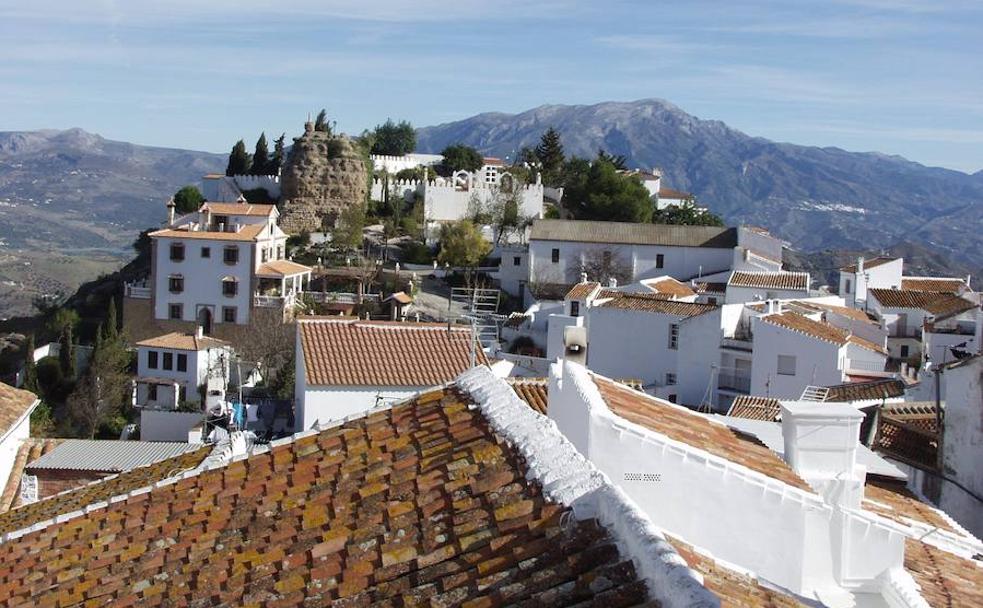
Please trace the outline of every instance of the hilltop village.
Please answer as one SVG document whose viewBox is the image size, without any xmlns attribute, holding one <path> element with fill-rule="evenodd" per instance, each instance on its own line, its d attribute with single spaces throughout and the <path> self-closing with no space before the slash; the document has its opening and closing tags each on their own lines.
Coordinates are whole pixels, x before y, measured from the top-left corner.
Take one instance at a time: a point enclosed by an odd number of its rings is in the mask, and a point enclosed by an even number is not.
<svg viewBox="0 0 983 608">
<path fill-rule="evenodd" d="M 512 158 L 490 158 L 460 144 L 436 154 L 417 153 L 409 124 L 388 122 L 357 138 L 340 135 L 321 113 L 288 147 L 281 136 L 270 153 L 263 135 L 250 156 L 240 140 L 225 172 L 161 198 L 161 222 L 138 240 L 142 264 L 113 291 L 92 341 L 79 342 L 77 315 L 67 308 L 47 310 L 47 340 L 27 341 L 19 370 L 0 391 L 0 605 L 507 606 L 731 606 L 930 607 L 983 605 L 983 311 L 971 277 L 912 276 L 901 258 L 863 255 L 835 272 L 837 282 L 789 268 L 783 259 L 788 243 L 754 225 L 725 226 L 709 202 L 671 187 L 657 167 L 633 168 L 602 149 L 594 159 L 567 158 L 555 130 Z"/>
</svg>

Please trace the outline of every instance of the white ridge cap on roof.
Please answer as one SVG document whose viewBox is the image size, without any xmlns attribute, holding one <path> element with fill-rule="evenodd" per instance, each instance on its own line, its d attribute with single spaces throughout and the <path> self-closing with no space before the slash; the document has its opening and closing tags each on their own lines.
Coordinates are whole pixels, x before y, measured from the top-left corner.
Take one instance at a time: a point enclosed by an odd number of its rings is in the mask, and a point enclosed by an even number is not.
<svg viewBox="0 0 983 608">
<path fill-rule="evenodd" d="M 519 398 L 505 381 L 497 377 L 487 367 L 476 367 L 459 376 L 454 384 L 469 394 L 494 430 L 511 444 L 527 461 L 530 477 L 539 481 L 546 496 L 573 507 L 578 516 L 596 517 L 611 532 L 625 554 L 631 557 L 640 576 L 646 582 L 650 594 L 665 606 L 707 607 L 720 605 L 719 598 L 703 586 L 702 577 L 688 566 L 655 525 L 630 497 L 618 488 L 565 438 L 552 420 L 535 412 Z"/>
</svg>

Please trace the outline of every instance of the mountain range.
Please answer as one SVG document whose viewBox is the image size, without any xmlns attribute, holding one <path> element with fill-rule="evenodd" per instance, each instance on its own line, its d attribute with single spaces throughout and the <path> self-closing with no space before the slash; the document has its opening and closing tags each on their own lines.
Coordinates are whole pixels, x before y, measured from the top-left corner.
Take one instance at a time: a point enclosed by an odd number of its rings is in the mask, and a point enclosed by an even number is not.
<svg viewBox="0 0 983 608">
<path fill-rule="evenodd" d="M 568 156 L 594 157 L 599 149 L 625 156 L 629 166 L 663 171 L 665 185 L 694 193 L 699 201 L 729 221 L 763 225 L 790 243 L 792 262 L 826 280 L 846 252 L 886 252 L 903 255 L 921 272 L 980 273 L 983 268 L 983 171 L 972 174 L 920 165 L 897 156 L 779 143 L 745 134 L 719 121 L 698 119 L 666 101 L 651 99 L 630 102 L 610 102 L 591 105 L 546 105 L 518 114 L 486 113 L 458 121 L 417 130 L 420 152 L 438 152 L 451 143 L 467 143 L 487 155 L 513 158 L 523 146 L 534 146 L 549 126 L 559 129 Z M 81 282 L 116 269 L 132 257 L 131 243 L 141 230 L 158 225 L 164 217 L 163 201 L 184 184 L 198 183 L 202 174 L 224 170 L 226 155 L 137 145 L 107 139 L 80 129 L 0 132 L 0 317 L 29 313 L 34 296 L 56 292 L 71 293 Z"/>
<path fill-rule="evenodd" d="M 490 156 L 514 158 L 522 147 L 535 147 L 542 133 L 551 126 L 559 130 L 567 156 L 594 157 L 599 148 L 625 157 L 630 168 L 661 168 L 666 185 L 695 194 L 699 202 L 729 221 L 763 225 L 804 253 L 830 248 L 866 251 L 890 250 L 915 245 L 949 260 L 952 271 L 983 269 L 983 171 L 973 174 L 922 165 L 897 156 L 780 143 L 742 133 L 717 120 L 702 120 L 665 101 L 648 99 L 631 102 L 609 102 L 590 105 L 545 105 L 519 114 L 485 113 L 467 119 L 418 130 L 418 149 L 423 152 L 438 152 L 451 143 L 465 143 Z"/>
<path fill-rule="evenodd" d="M 225 155 L 145 146 L 109 140 L 79 129 L 18 132 L 0 132 L 0 317 L 31 312 L 31 300 L 40 294 L 73 293 L 80 283 L 116 269 L 133 256 L 130 246 L 140 231 L 159 224 L 166 217 L 163 202 L 181 186 L 199 181 L 202 174 L 225 169 Z"/>
</svg>

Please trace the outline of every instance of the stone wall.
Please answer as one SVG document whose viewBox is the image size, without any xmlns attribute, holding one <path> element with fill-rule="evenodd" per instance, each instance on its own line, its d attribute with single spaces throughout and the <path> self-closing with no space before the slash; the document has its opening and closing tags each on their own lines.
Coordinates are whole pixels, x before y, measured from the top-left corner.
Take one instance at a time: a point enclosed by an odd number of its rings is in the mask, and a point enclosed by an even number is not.
<svg viewBox="0 0 983 608">
<path fill-rule="evenodd" d="M 280 227 L 289 234 L 296 234 L 304 230 L 319 231 L 323 225 L 333 226 L 339 214 L 348 207 L 365 204 L 368 185 L 365 163 L 347 137 L 313 130 L 313 125 L 307 123 L 303 137 L 296 138 L 281 175 L 281 208 Z"/>
</svg>

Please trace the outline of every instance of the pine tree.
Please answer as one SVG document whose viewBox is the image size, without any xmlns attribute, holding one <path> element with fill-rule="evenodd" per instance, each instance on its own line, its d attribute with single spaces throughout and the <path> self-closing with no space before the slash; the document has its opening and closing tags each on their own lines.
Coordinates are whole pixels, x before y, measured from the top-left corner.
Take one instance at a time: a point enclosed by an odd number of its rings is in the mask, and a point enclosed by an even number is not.
<svg viewBox="0 0 983 608">
<path fill-rule="evenodd" d="M 272 156 L 269 161 L 265 173 L 268 175 L 279 175 L 283 164 L 284 158 L 285 134 L 281 134 L 281 136 L 274 141 L 274 150 Z"/>
<path fill-rule="evenodd" d="M 542 136 L 539 144 L 535 150 L 535 155 L 538 159 L 541 166 L 543 181 L 546 185 L 557 185 L 563 166 L 565 158 L 560 133 L 551 126 Z"/>
<path fill-rule="evenodd" d="M 252 175 L 265 175 L 269 164 L 269 155 L 268 144 L 265 136 L 265 132 L 263 132 L 256 143 L 249 172 Z"/>
<path fill-rule="evenodd" d="M 119 336 L 117 324 L 117 310 L 115 300 L 115 298 L 111 298 L 109 302 L 106 321 L 104 328 L 103 336 L 106 341 L 116 341 Z"/>
<path fill-rule="evenodd" d="M 230 176 L 247 174 L 251 165 L 252 158 L 247 151 L 243 140 L 240 139 L 233 147 L 230 155 L 226 171 L 226 175 Z"/>
<path fill-rule="evenodd" d="M 75 354 L 75 349 L 73 339 L 73 333 L 71 325 L 66 325 L 63 329 L 60 340 L 59 361 L 63 377 L 67 379 L 72 379 L 76 377 Z"/>
</svg>

